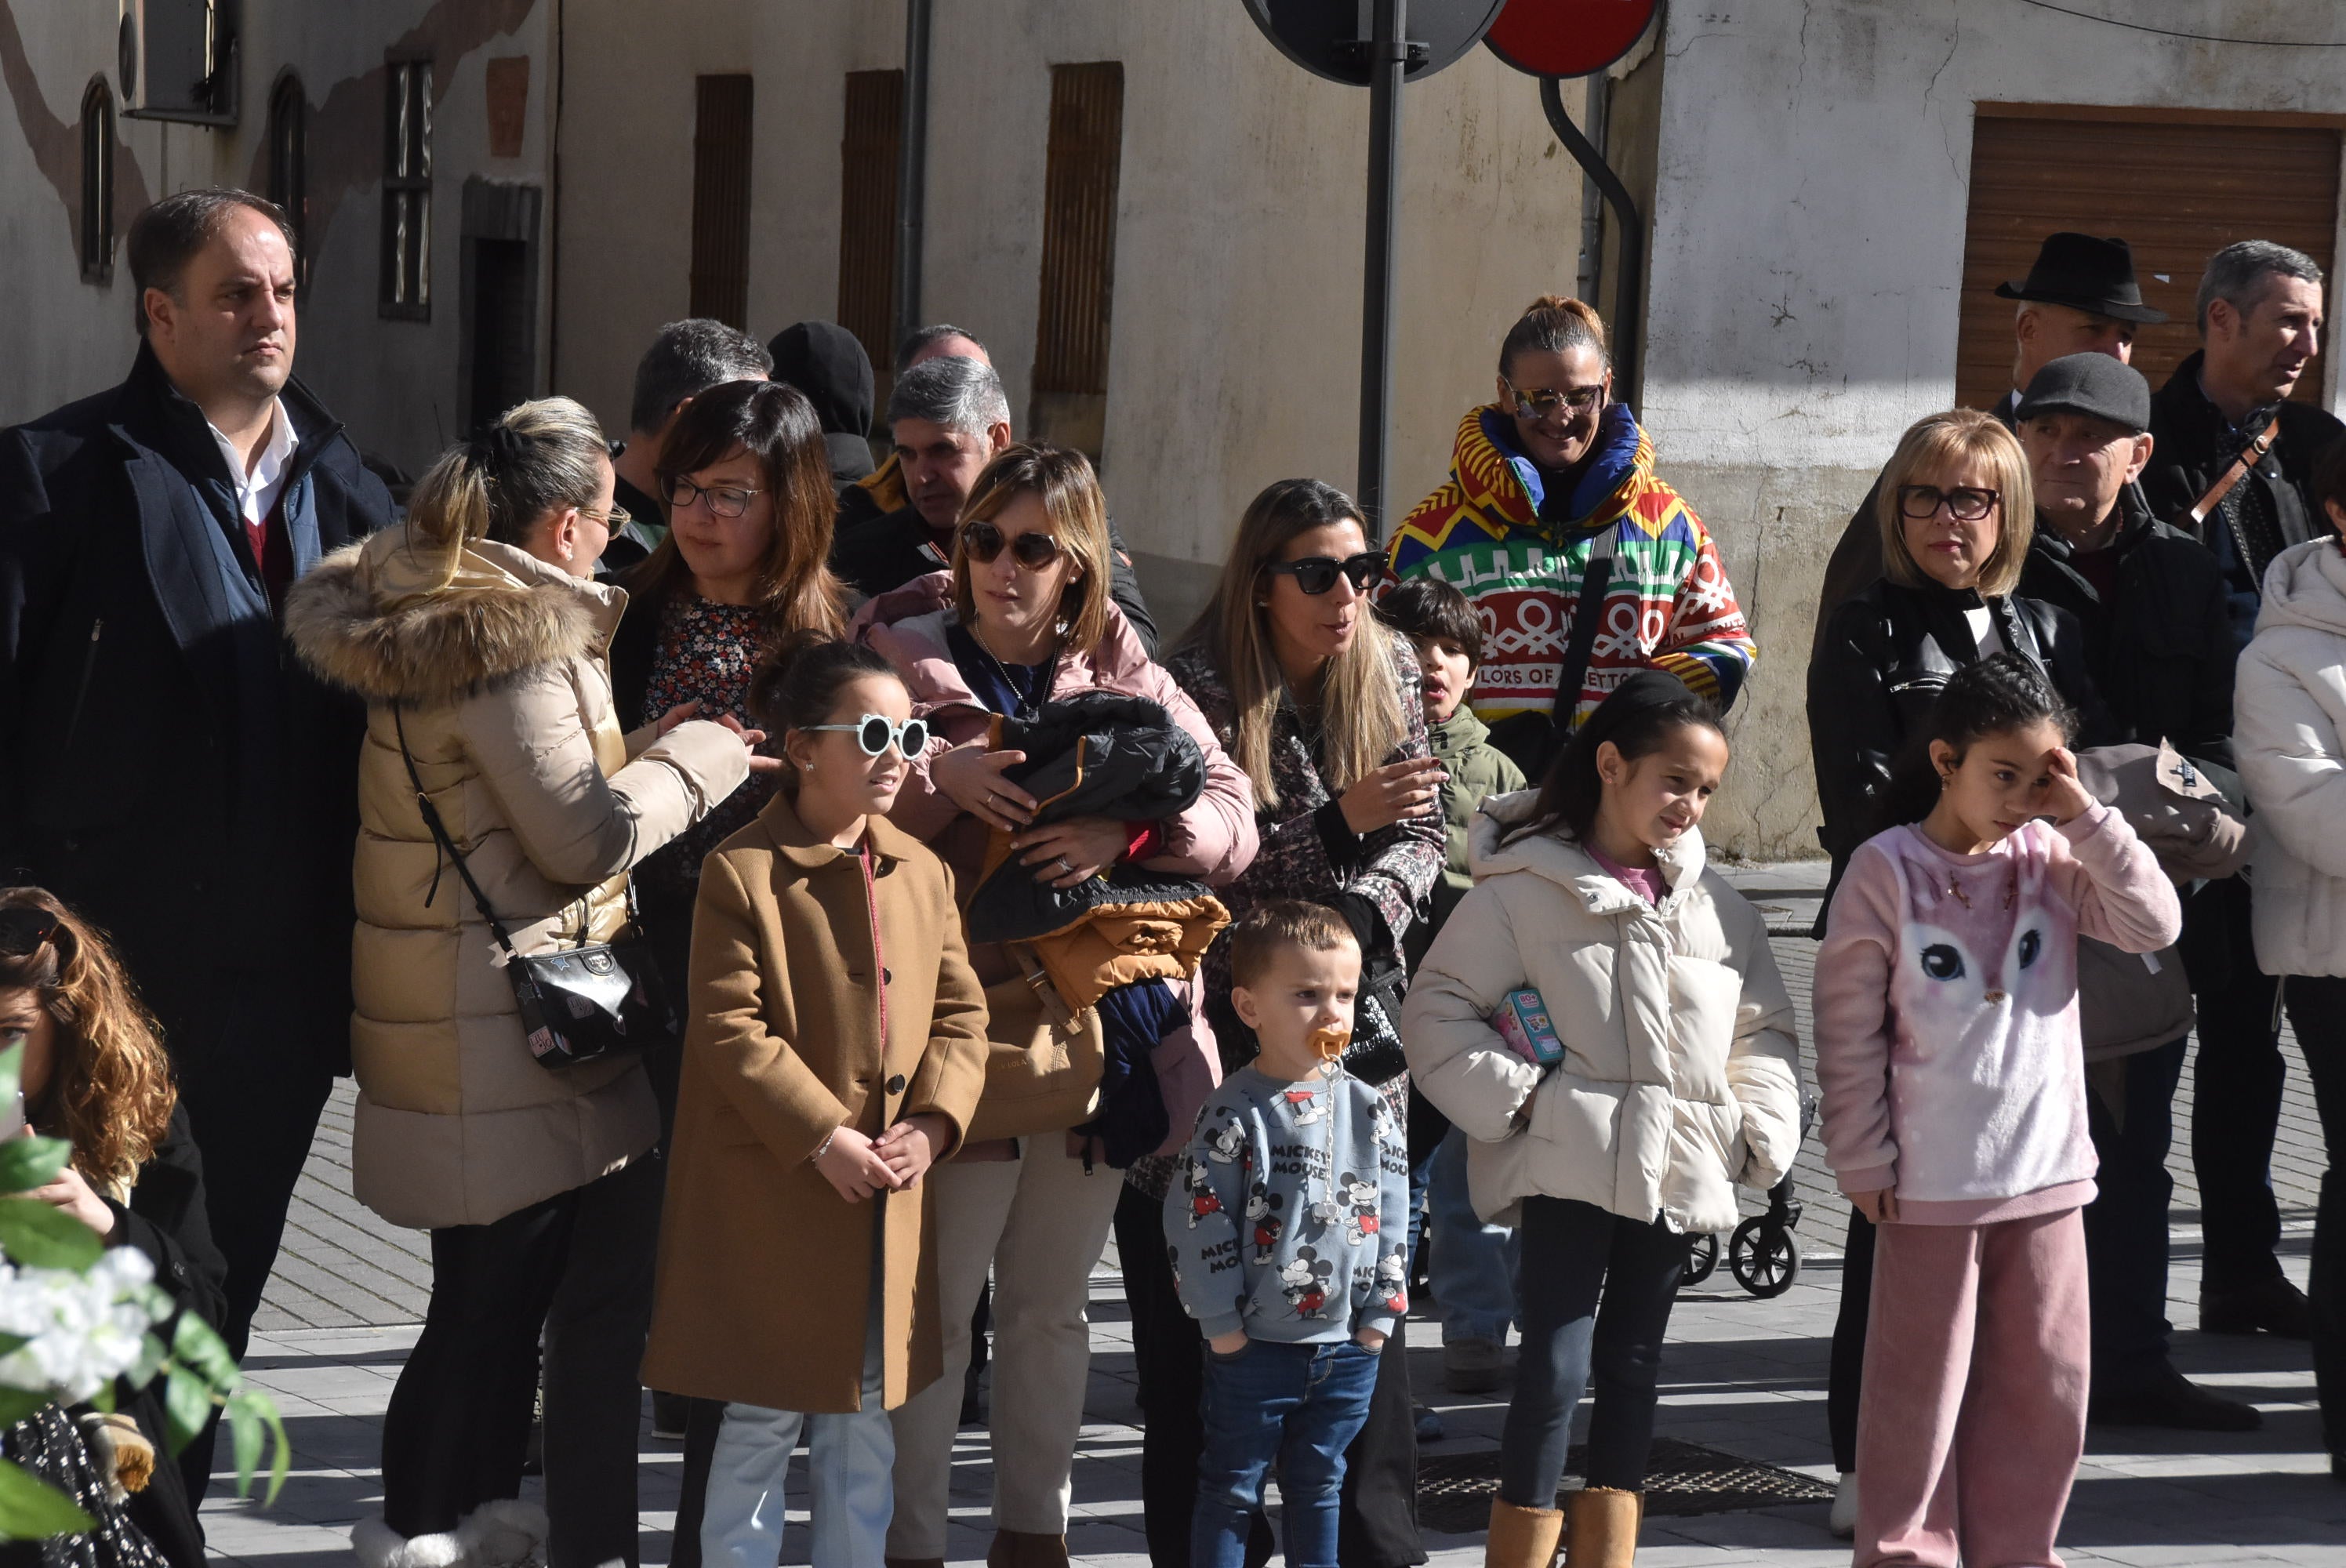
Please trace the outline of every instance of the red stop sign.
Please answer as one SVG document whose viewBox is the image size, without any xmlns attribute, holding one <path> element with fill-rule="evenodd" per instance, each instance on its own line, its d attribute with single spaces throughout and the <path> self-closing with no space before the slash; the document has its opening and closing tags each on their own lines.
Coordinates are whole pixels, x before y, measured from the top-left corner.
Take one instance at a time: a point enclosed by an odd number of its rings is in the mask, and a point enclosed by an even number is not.
<svg viewBox="0 0 2346 1568">
<path fill-rule="evenodd" d="M 1511 66 L 1539 76 L 1575 77 L 1597 73 L 1627 53 L 1645 33 L 1654 15 L 1658 0 L 1510 0 L 1484 38 L 1489 47 Z"/>
</svg>

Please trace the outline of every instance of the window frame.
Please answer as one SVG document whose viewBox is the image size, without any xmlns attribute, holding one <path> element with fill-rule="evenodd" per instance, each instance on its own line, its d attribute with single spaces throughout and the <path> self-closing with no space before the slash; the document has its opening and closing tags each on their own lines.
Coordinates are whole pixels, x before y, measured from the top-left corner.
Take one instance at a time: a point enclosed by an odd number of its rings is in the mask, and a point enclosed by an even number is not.
<svg viewBox="0 0 2346 1568">
<path fill-rule="evenodd" d="M 390 56 L 385 62 L 385 107 L 382 208 L 379 238 L 379 315 L 388 319 L 429 321 L 431 314 L 432 281 L 433 109 L 436 77 L 434 59 L 427 52 Z"/>
<path fill-rule="evenodd" d="M 81 281 L 98 286 L 111 285 L 117 236 L 114 222 L 117 107 L 111 86 L 102 73 L 92 76 L 82 97 L 80 130 L 81 192 L 76 235 Z"/>
</svg>

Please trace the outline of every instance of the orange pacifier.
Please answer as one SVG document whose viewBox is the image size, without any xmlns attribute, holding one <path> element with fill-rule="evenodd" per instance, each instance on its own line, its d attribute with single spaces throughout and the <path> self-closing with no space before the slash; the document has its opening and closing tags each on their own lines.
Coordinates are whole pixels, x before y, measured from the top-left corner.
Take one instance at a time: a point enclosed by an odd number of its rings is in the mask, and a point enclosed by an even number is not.
<svg viewBox="0 0 2346 1568">
<path fill-rule="evenodd" d="M 1351 1031 L 1330 1027 L 1315 1031 L 1310 1039 L 1310 1044 L 1323 1064 L 1332 1065 L 1339 1062 L 1349 1043 Z"/>
</svg>

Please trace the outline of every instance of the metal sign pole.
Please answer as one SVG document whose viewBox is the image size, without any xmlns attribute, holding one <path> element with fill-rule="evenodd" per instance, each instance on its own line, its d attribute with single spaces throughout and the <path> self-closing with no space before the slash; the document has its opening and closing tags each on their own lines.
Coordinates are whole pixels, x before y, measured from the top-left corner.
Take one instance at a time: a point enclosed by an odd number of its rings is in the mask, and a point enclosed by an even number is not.
<svg viewBox="0 0 2346 1568">
<path fill-rule="evenodd" d="M 1392 476 L 1388 433 L 1393 391 L 1395 350 L 1394 299 L 1402 92 L 1410 53 L 1406 39 L 1406 0 L 1370 0 L 1375 9 L 1369 63 L 1371 113 L 1367 198 L 1358 494 L 1372 542 L 1383 538 Z"/>
</svg>

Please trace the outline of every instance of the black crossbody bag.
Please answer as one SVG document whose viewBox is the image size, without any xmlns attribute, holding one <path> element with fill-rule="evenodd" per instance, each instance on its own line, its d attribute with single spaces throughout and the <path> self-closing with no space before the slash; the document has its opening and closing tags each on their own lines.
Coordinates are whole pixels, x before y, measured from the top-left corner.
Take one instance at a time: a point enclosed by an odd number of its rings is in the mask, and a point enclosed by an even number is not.
<svg viewBox="0 0 2346 1568">
<path fill-rule="evenodd" d="M 628 888 L 628 925 L 618 940 L 607 943 L 588 943 L 539 954 L 521 954 L 472 874 L 423 786 L 405 738 L 400 710 L 393 705 L 394 727 L 419 809 L 439 849 L 446 853 L 505 957 L 504 971 L 513 991 L 528 1049 L 539 1065 L 555 1070 L 613 1058 L 671 1040 L 678 1033 L 677 1018 L 648 942 L 638 929 L 632 879 Z M 425 903 L 437 895 L 437 871 Z"/>
</svg>

